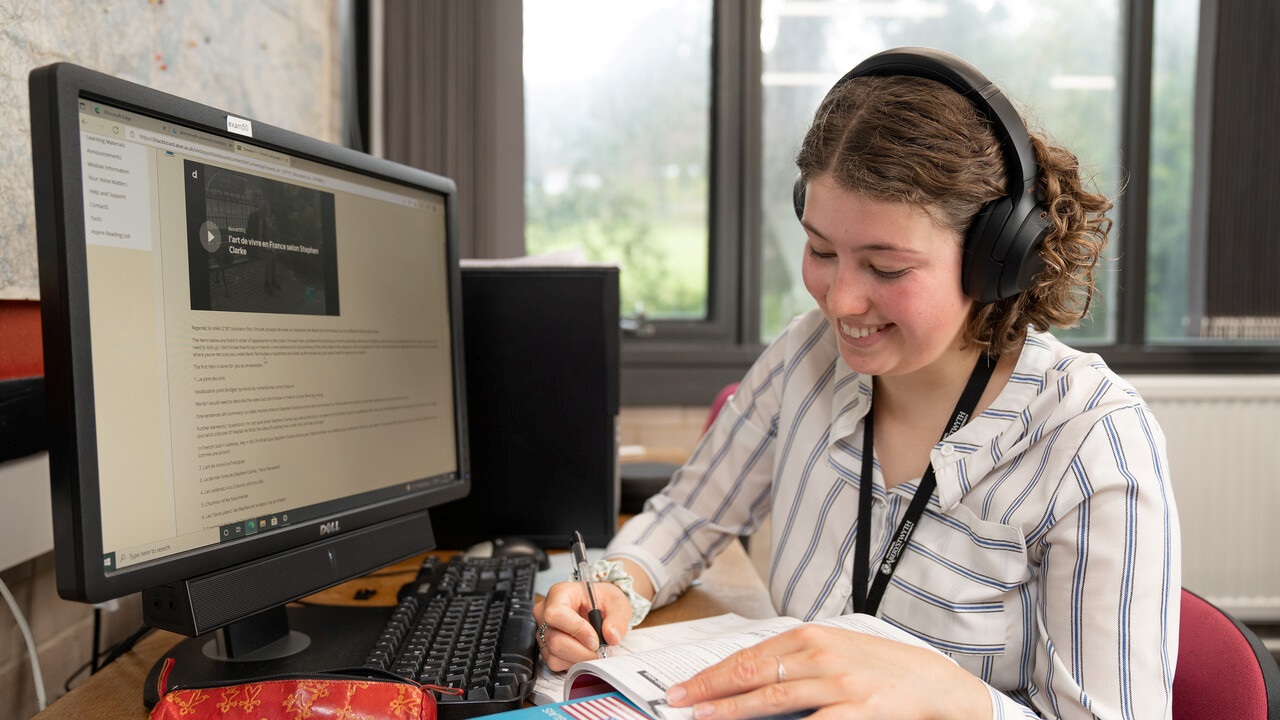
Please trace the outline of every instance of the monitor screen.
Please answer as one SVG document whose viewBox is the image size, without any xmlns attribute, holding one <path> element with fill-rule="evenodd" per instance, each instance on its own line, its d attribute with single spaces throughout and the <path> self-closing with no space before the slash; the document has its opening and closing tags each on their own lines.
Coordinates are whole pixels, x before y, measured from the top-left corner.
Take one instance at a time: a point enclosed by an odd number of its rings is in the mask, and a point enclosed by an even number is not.
<svg viewBox="0 0 1280 720">
<path fill-rule="evenodd" d="M 56 570 L 61 595 L 90 603 L 142 591 L 147 623 L 191 635 L 216 629 L 425 550 L 434 544 L 427 508 L 465 496 L 469 485 L 460 319 L 460 285 L 453 224 L 453 182 L 65 63 L 35 70 L 29 79 L 54 510 Z"/>
</svg>

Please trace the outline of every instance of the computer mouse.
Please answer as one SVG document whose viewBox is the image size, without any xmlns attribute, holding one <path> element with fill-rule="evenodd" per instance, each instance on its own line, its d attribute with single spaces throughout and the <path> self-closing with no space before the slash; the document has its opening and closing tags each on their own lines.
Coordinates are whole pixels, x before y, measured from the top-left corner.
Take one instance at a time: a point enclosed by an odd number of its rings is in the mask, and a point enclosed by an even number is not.
<svg viewBox="0 0 1280 720">
<path fill-rule="evenodd" d="M 518 537 L 500 537 L 480 542 L 473 545 L 464 551 L 465 556 L 474 557 L 532 556 L 536 560 L 539 570 L 547 570 L 550 566 L 549 558 L 544 550 L 534 542 L 526 538 Z"/>
</svg>

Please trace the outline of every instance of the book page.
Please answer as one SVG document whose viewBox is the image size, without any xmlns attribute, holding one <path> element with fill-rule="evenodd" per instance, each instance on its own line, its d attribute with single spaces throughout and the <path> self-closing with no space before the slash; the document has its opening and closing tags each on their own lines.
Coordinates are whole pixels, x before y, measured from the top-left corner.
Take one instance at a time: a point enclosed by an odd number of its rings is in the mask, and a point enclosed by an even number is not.
<svg viewBox="0 0 1280 720">
<path fill-rule="evenodd" d="M 669 708 L 666 703 L 666 692 L 669 687 L 688 678 L 738 651 L 799 624 L 796 618 L 781 617 L 769 620 L 752 622 L 749 629 L 714 638 L 657 648 L 634 653 L 580 663 L 571 668 L 566 679 L 564 698 L 570 699 L 600 692 L 609 688 L 602 688 L 599 681 L 603 681 L 657 718 L 686 720 L 691 717 L 691 708 Z"/>
<path fill-rule="evenodd" d="M 634 629 L 627 634 L 621 645 L 608 648 L 611 657 L 619 656 L 690 643 L 696 643 L 743 631 L 763 621 L 748 618 L 732 613 L 722 615 L 654 626 Z M 531 701 L 539 705 L 557 703 L 564 699 L 565 682 L 567 671 L 553 672 L 544 663 L 540 663 Z M 797 624 L 796 620 L 788 618 L 781 621 L 789 624 Z"/>
</svg>

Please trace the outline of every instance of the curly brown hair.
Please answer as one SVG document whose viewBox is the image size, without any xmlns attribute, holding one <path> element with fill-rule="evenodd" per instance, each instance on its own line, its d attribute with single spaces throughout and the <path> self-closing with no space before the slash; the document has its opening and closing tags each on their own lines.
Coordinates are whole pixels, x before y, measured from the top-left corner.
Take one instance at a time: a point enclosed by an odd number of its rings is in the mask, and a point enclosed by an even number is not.
<svg viewBox="0 0 1280 720">
<path fill-rule="evenodd" d="M 855 77 L 832 90 L 823 101 L 796 157 L 803 183 L 827 174 L 841 187 L 882 200 L 907 203 L 924 209 L 939 225 L 956 231 L 963 238 L 982 205 L 1007 194 L 1004 157 L 989 120 L 959 93 L 935 81 L 913 77 Z M 1086 189 L 1075 154 L 1033 133 L 1032 142 L 1039 166 L 1038 185 L 1049 211 L 1051 228 L 1039 251 L 1044 267 L 1026 291 L 989 304 L 975 303 L 966 327 L 965 342 L 988 351 L 1007 352 L 1021 346 L 1029 329 L 1071 328 L 1086 316 L 1095 290 L 1094 272 L 1111 229 L 1111 199 Z"/>
</svg>

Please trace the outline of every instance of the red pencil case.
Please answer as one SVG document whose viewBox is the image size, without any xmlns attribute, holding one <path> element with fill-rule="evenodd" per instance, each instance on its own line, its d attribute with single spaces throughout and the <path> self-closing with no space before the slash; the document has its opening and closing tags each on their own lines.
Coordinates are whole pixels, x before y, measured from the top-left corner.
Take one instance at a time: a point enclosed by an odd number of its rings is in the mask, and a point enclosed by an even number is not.
<svg viewBox="0 0 1280 720">
<path fill-rule="evenodd" d="M 159 700 L 151 711 L 150 720 L 326 720 L 344 718 L 371 720 L 437 720 L 437 707 L 432 688 L 392 676 L 383 677 L 358 671 L 338 671 L 316 675 L 276 677 L 246 683 L 200 687 L 167 688 L 167 681 L 173 660 L 169 659 L 159 675 Z M 455 691 L 450 688 L 434 688 L 446 692 Z"/>
</svg>

